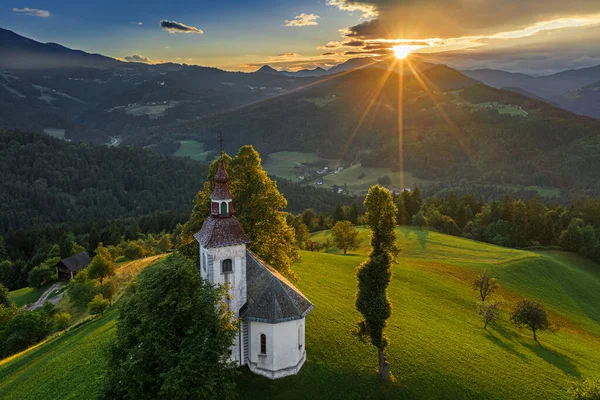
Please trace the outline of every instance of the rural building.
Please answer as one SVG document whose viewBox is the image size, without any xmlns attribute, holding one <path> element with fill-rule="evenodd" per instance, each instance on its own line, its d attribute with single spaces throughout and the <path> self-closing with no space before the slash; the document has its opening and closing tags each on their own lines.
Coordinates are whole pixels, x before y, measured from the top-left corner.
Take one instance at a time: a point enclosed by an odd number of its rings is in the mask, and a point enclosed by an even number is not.
<svg viewBox="0 0 600 400">
<path fill-rule="evenodd" d="M 242 323 L 230 350 L 230 358 L 240 366 L 247 365 L 252 372 L 273 379 L 294 375 L 300 370 L 306 359 L 306 351 L 304 339 L 305 329 L 305 317 L 314 307 L 306 297 L 285 278 L 245 247 L 250 242 L 234 214 L 231 195 L 228 189 L 228 176 L 221 160 L 215 179 L 216 186 L 211 196 L 211 212 L 199 232 L 194 235 L 200 246 L 200 268 L 202 277 L 213 284 L 228 284 L 231 298 L 227 301 L 230 309 Z"/>
<path fill-rule="evenodd" d="M 57 263 L 55 267 L 58 279 L 65 279 L 69 280 L 81 270 L 89 265 L 92 260 L 86 252 L 81 252 L 70 257 L 63 259 Z"/>
</svg>

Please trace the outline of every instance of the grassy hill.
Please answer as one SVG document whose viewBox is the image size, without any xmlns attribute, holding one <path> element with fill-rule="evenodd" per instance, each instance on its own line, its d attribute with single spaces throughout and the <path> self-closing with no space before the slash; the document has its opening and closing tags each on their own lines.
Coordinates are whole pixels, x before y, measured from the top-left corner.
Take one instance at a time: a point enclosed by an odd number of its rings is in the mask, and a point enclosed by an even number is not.
<svg viewBox="0 0 600 400">
<path fill-rule="evenodd" d="M 568 398 L 567 389 L 575 378 L 600 377 L 600 289 L 600 266 L 572 254 L 560 252 L 536 252 L 513 250 L 417 229 L 401 228 L 398 232 L 398 240 L 403 249 L 388 291 L 394 308 L 388 330 L 391 345 L 387 351 L 395 381 L 381 386 L 375 377 L 377 354 L 372 346 L 359 343 L 351 333 L 359 316 L 354 306 L 356 287 L 355 268 L 365 257 L 368 250 L 368 232 L 362 229 L 363 245 L 356 254 L 341 255 L 337 249 L 330 249 L 328 254 L 304 252 L 295 270 L 300 278 L 298 286 L 316 306 L 308 318 L 306 337 L 308 361 L 298 376 L 276 381 L 259 378 L 244 370 L 238 382 L 240 398 L 338 398 L 342 399 L 415 398 L 557 399 Z M 0 362 L 0 399 L 89 398 L 101 388 L 103 364 L 102 349 L 114 328 L 115 312 L 111 311 L 102 319 L 96 320 L 11 359 Z M 530 332 L 516 329 L 507 322 L 507 310 L 522 297 L 537 299 L 546 305 L 559 329 L 556 333 L 541 333 L 539 345 L 532 340 Z M 470 285 L 472 279 L 481 268 L 488 268 L 498 279 L 503 289 L 495 297 L 506 302 L 501 322 L 485 331 L 475 311 L 476 294 Z M 323 240 L 330 232 L 313 234 L 313 240 Z"/>
</svg>

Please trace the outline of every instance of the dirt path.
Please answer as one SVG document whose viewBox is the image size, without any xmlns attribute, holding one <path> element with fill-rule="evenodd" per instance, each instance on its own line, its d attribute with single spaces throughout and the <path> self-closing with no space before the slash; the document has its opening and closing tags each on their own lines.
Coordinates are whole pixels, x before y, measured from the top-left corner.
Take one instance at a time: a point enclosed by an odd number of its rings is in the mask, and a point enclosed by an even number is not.
<svg viewBox="0 0 600 400">
<path fill-rule="evenodd" d="M 55 291 L 65 286 L 68 282 L 56 282 L 42 294 L 39 299 L 28 307 L 28 310 L 34 310 L 40 307 L 42 307 L 45 302 L 48 301 L 55 305 L 57 304 L 64 295 L 66 291 L 64 291 L 52 299 L 48 299 L 51 294 Z"/>
</svg>

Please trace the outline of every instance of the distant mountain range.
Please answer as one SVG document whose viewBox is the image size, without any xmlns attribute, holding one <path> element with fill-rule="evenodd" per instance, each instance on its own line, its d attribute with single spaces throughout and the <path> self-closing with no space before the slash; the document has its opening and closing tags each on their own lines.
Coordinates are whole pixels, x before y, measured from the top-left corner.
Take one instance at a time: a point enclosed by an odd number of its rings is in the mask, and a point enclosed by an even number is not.
<svg viewBox="0 0 600 400">
<path fill-rule="evenodd" d="M 519 73 L 513 73 L 491 69 L 465 70 L 461 72 L 490 86 L 497 88 L 519 88 L 530 93 L 578 114 L 600 118 L 600 107 L 598 107 L 597 93 L 593 88 L 600 86 L 600 66 L 571 70 L 550 75 L 536 77 Z"/>
<path fill-rule="evenodd" d="M 402 78 L 390 60 L 353 59 L 325 71 L 321 69 L 285 72 L 264 66 L 254 73 L 229 72 L 213 68 L 173 64 L 152 65 L 122 62 L 106 57 L 69 49 L 60 45 L 39 43 L 5 30 L 0 30 L 0 126 L 50 134 L 71 140 L 151 148 L 164 155 L 174 155 L 183 139 L 201 142 L 208 151 L 217 149 L 216 133 L 222 129 L 228 136 L 227 151 L 251 142 L 263 155 L 286 150 L 316 153 L 321 157 L 394 170 L 402 168 L 422 180 L 444 188 L 469 185 L 536 186 L 564 189 L 566 193 L 600 193 L 600 183 L 595 172 L 600 170 L 600 121 L 576 115 L 554 106 L 551 102 L 592 116 L 596 109 L 600 68 L 564 72 L 547 77 L 534 77 L 491 70 L 463 71 L 414 59 Z M 400 78 L 403 83 L 403 94 L 399 97 Z M 401 136 L 403 153 L 399 152 Z"/>
</svg>

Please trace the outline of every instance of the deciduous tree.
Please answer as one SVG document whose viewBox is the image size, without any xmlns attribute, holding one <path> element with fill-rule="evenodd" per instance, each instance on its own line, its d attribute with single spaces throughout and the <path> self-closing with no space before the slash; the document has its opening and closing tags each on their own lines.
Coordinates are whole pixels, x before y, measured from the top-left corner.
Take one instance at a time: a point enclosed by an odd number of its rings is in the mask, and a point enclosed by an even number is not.
<svg viewBox="0 0 600 400">
<path fill-rule="evenodd" d="M 122 300 L 117 328 L 116 340 L 111 347 L 105 398 L 110 399 L 134 398 L 175 399 L 205 398 L 210 399 L 232 399 L 236 397 L 235 386 L 236 367 L 229 359 L 228 351 L 235 336 L 236 326 L 223 300 L 224 290 L 202 280 L 198 268 L 190 260 L 174 254 L 163 261 L 144 270 Z"/>
<path fill-rule="evenodd" d="M 487 329 L 488 325 L 496 320 L 500 313 L 499 303 L 494 302 L 482 302 L 478 304 L 478 314 L 482 317 L 484 324 L 484 329 Z"/>
<path fill-rule="evenodd" d="M 110 305 L 109 300 L 105 299 L 102 295 L 103 294 L 97 294 L 88 305 L 88 311 L 91 315 L 95 315 L 100 314 L 104 315 L 104 313 L 109 306 Z"/>
<path fill-rule="evenodd" d="M 491 294 L 495 292 L 498 288 L 497 282 L 495 278 L 489 276 L 487 270 L 483 270 L 478 274 L 473 282 L 473 289 L 478 291 L 479 295 L 481 299 L 481 302 L 485 302 L 486 298 Z"/>
<path fill-rule="evenodd" d="M 548 317 L 548 315 L 543 306 L 539 303 L 529 300 L 521 300 L 514 309 L 511 318 L 511 322 L 518 326 L 526 326 L 532 331 L 534 340 L 537 342 L 537 332 L 542 331 L 549 330 L 551 326 Z"/>
<path fill-rule="evenodd" d="M 342 250 L 346 254 L 348 249 L 356 250 L 360 245 L 360 241 L 359 234 L 358 230 L 354 227 L 350 221 L 339 221 L 333 226 L 332 233 L 333 239 L 337 247 Z"/>
</svg>

